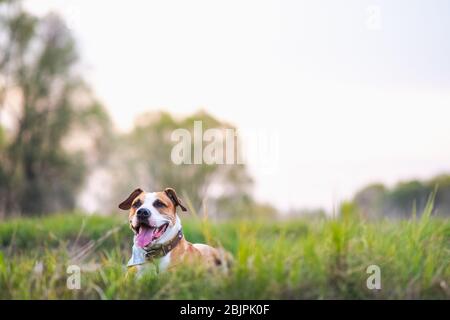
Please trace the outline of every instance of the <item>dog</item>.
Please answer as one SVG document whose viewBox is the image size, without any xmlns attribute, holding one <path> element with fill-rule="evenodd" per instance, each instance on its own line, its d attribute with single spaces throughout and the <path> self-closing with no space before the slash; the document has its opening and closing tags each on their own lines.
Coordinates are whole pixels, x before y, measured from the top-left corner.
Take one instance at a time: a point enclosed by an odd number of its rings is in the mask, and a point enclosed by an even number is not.
<svg viewBox="0 0 450 320">
<path fill-rule="evenodd" d="M 221 249 L 217 249 L 205 244 L 193 244 L 187 241 L 184 236 L 180 219 L 177 214 L 178 206 L 183 212 L 187 210 L 173 188 L 167 188 L 163 191 L 157 192 L 145 192 L 141 188 L 137 188 L 123 201 L 118 205 L 121 210 L 129 210 L 129 225 L 134 234 L 134 238 L 131 257 L 127 264 L 128 272 L 141 274 L 150 265 L 156 265 L 156 272 L 163 272 L 174 269 L 178 266 L 187 263 L 199 263 L 208 269 L 221 268 L 228 268 L 232 259 L 229 253 Z"/>
</svg>

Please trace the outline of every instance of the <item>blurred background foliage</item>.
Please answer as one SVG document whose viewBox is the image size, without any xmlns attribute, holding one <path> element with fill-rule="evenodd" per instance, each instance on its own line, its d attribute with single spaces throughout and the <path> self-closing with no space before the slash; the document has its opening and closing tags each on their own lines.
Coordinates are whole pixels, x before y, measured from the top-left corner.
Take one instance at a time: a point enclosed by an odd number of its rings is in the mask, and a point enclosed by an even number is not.
<svg viewBox="0 0 450 320">
<path fill-rule="evenodd" d="M 211 213 L 220 211 L 222 216 L 230 216 L 233 212 L 224 204 L 233 199 L 234 204 L 242 206 L 251 206 L 253 201 L 250 195 L 252 181 L 247 173 L 245 165 L 203 165 L 176 165 L 171 160 L 172 147 L 177 143 L 171 141 L 171 133 L 178 128 L 186 128 L 194 137 L 193 128 L 194 121 L 202 121 L 203 132 L 211 128 L 233 128 L 230 124 L 223 123 L 205 112 L 201 111 L 186 118 L 177 119 L 164 112 L 148 113 L 140 116 L 132 132 L 119 136 L 111 157 L 111 162 L 108 166 L 108 171 L 115 173 L 112 177 L 112 199 L 120 199 L 129 194 L 131 190 L 139 186 L 148 190 L 162 190 L 168 186 L 174 187 L 183 198 L 195 209 L 203 208 Z M 110 203 L 114 206 L 109 210 L 114 209 L 117 201 Z M 193 150 L 194 138 L 191 142 L 191 150 Z"/>
<path fill-rule="evenodd" d="M 244 165 L 176 165 L 169 159 L 173 145 L 169 135 L 177 128 L 186 128 L 192 132 L 195 119 L 203 122 L 203 130 L 210 128 L 234 128 L 231 124 L 220 121 L 204 111 L 182 118 L 177 118 L 165 112 L 155 112 L 140 115 L 131 131 L 122 134 L 116 130 L 105 109 L 83 79 L 76 43 L 70 31 L 59 17 L 53 14 L 38 18 L 25 11 L 19 0 L 0 0 L 0 216 L 41 214 L 74 209 L 83 202 L 94 211 L 105 213 L 115 212 L 117 203 L 137 187 L 149 190 L 159 190 L 169 186 L 174 187 L 192 208 L 215 217 L 243 217 L 250 216 L 273 217 L 277 212 L 271 205 L 259 203 L 251 196 L 252 180 Z M 342 204 L 337 213 L 355 212 L 367 218 L 385 217 L 410 217 L 412 212 L 422 212 L 430 195 L 435 191 L 435 208 L 438 213 L 444 215 L 450 213 L 450 176 L 442 175 L 427 181 L 405 181 L 390 189 L 378 183 L 368 186 L 357 193 L 352 201 Z M 324 210 L 292 210 L 286 215 L 325 216 Z"/>
<path fill-rule="evenodd" d="M 354 203 L 364 217 L 373 218 L 386 216 L 400 218 L 408 218 L 416 213 L 418 214 L 424 210 L 431 195 L 434 197 L 434 208 L 435 214 L 442 215 L 448 215 L 450 211 L 450 175 L 440 175 L 425 181 L 416 180 L 400 182 L 392 188 L 388 188 L 381 184 L 373 184 L 364 188 L 357 193 L 354 198 Z"/>
<path fill-rule="evenodd" d="M 78 55 L 73 37 L 61 19 L 55 15 L 49 15 L 42 19 L 38 19 L 22 10 L 20 1 L 2 1 L 0 9 L 0 77 L 1 81 L 0 102 L 2 117 L 8 112 L 9 118 L 0 120 L 3 127 L 1 131 L 0 204 L 0 211 L 3 215 L 16 213 L 33 214 L 55 211 L 75 207 L 77 194 L 88 171 L 87 153 L 92 155 L 102 150 L 96 147 L 107 136 L 103 132 L 110 123 L 107 115 L 103 108 L 95 99 L 77 71 Z M 94 141 L 89 148 L 77 147 L 80 129 Z M 7 130 L 4 123 L 8 123 Z"/>
</svg>

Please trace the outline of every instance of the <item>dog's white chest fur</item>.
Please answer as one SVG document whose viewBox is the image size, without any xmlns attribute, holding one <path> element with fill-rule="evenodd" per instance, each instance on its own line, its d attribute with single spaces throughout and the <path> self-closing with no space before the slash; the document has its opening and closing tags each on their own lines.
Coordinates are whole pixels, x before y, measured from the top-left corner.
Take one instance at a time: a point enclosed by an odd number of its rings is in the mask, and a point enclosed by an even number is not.
<svg viewBox="0 0 450 320">
<path fill-rule="evenodd" d="M 158 259 L 155 266 L 154 262 L 147 261 L 145 259 L 142 263 L 136 264 L 128 264 L 129 267 L 132 266 L 136 267 L 137 271 L 137 275 L 140 276 L 144 274 L 147 271 L 151 269 L 155 269 L 156 265 L 157 267 L 155 271 L 159 273 L 164 272 L 167 270 L 170 264 L 171 259 L 170 257 L 171 253 L 169 251 L 169 253 L 162 257 Z"/>
<path fill-rule="evenodd" d="M 171 252 L 170 252 L 166 254 L 166 255 L 159 259 L 159 271 L 162 272 L 166 271 L 168 268 L 170 264 L 170 258 Z"/>
</svg>

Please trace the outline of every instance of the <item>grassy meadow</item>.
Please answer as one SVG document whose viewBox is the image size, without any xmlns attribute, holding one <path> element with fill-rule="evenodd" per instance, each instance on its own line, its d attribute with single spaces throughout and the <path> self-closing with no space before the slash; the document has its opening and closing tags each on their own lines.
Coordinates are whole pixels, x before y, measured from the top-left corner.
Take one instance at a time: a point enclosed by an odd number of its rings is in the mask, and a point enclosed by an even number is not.
<svg viewBox="0 0 450 320">
<path fill-rule="evenodd" d="M 234 255 L 233 269 L 229 275 L 221 276 L 196 270 L 183 269 L 157 276 L 150 272 L 138 280 L 131 277 L 125 278 L 125 265 L 130 256 L 132 237 L 124 216 L 102 217 L 71 213 L 42 217 L 9 219 L 0 223 L 0 299 L 434 299 L 450 299 L 450 221 L 431 217 L 429 208 L 419 219 L 369 222 L 350 216 L 315 220 L 243 221 L 213 223 L 187 215 L 182 216 L 184 232 L 189 241 L 221 245 Z M 81 290 L 69 290 L 66 285 L 68 275 L 65 268 L 73 263 L 81 266 Z M 374 264 L 381 268 L 381 290 L 370 290 L 366 287 L 367 267 Z"/>
</svg>

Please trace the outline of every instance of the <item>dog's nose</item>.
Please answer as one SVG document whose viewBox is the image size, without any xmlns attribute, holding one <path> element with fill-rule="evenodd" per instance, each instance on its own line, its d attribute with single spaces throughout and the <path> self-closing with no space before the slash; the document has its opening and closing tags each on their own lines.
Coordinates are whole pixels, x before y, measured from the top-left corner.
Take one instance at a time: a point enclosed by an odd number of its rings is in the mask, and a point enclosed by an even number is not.
<svg viewBox="0 0 450 320">
<path fill-rule="evenodd" d="M 136 215 L 137 213 L 137 218 L 140 219 L 146 219 L 150 217 L 151 213 L 149 209 L 145 208 L 141 208 L 137 211 Z"/>
</svg>

